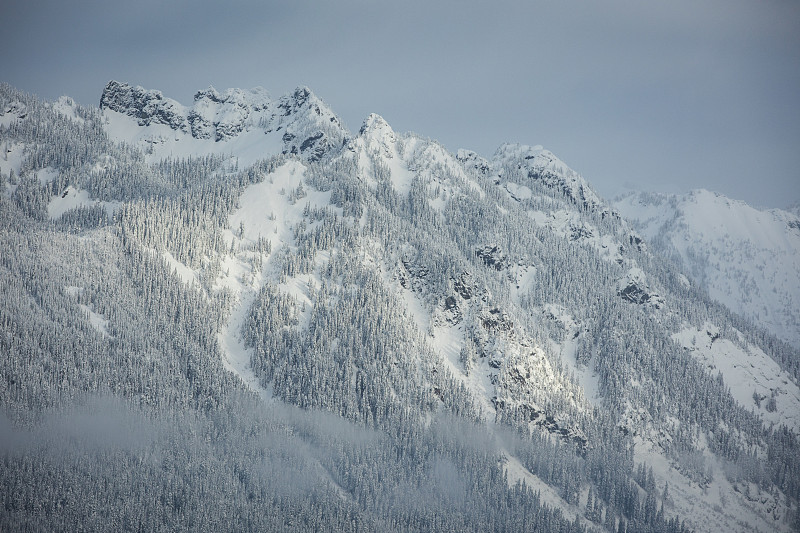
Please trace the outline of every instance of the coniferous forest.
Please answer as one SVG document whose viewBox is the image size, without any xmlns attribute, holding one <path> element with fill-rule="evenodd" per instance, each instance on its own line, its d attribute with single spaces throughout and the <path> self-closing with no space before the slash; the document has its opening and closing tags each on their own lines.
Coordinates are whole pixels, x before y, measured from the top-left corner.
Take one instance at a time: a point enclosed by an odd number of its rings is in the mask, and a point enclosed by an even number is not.
<svg viewBox="0 0 800 533">
<path fill-rule="evenodd" d="M 357 133 L 348 132 L 316 96 L 304 87 L 279 99 L 255 102 L 243 92 L 197 93 L 199 99 L 250 110 L 241 123 L 230 124 L 182 109 L 147 91 L 111 81 L 98 108 L 60 107 L 0 85 L 0 461 L 0 529 L 7 531 L 555 531 L 674 532 L 713 530 L 800 530 L 800 443 L 789 399 L 800 378 L 800 351 L 714 301 L 673 262 L 654 254 L 625 220 L 550 152 L 506 145 L 490 161 L 468 151 L 450 154 L 434 140 L 396 133 L 374 114 Z M 769 360 L 786 384 L 769 397 L 710 363 L 701 346 Z M 235 140 L 249 134 L 276 141 L 255 155 L 236 152 Z M 150 136 L 120 139 L 111 133 L 120 124 Z M 181 154 L 178 140 L 214 148 Z"/>
</svg>

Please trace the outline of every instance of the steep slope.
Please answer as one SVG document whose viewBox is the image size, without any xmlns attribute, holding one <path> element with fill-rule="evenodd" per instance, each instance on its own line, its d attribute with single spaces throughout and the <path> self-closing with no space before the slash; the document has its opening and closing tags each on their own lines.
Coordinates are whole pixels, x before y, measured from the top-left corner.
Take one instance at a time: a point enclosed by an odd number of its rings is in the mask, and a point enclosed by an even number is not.
<svg viewBox="0 0 800 533">
<path fill-rule="evenodd" d="M 198 493 L 189 482 L 163 489 L 159 516 L 182 525 L 208 502 L 202 491 L 235 502 L 238 527 L 253 528 L 239 517 L 280 513 L 297 501 L 299 522 L 281 524 L 285 528 L 318 528 L 323 514 L 334 529 L 583 530 L 790 530 L 797 526 L 800 467 L 798 460 L 799 355 L 707 298 L 674 265 L 651 253 L 644 239 L 574 171 L 543 148 L 504 144 L 490 160 L 464 150 L 452 155 L 435 141 L 396 132 L 378 115 L 369 115 L 357 135 L 348 134 L 329 111 L 305 88 L 273 102 L 261 91 L 204 91 L 189 109 L 152 91 L 111 82 L 102 95 L 102 111 L 86 110 L 63 101 L 51 107 L 4 87 L 1 140 L 21 153 L 0 183 L 6 254 L 2 281 L 15 292 L 1 307 L 4 332 L 23 324 L 25 345 L 9 344 L 2 394 L 18 418 L 35 421 L 42 411 L 32 384 L 42 382 L 50 407 L 96 387 L 110 370 L 102 351 L 110 349 L 118 375 L 106 391 L 124 401 L 156 406 L 146 415 L 192 434 L 190 464 L 215 464 L 220 486 L 242 494 L 221 494 L 204 480 Z M 75 347 L 88 335 L 93 350 L 62 362 L 55 346 L 35 347 L 45 331 L 58 331 Z M 132 462 L 177 455 L 176 471 L 185 466 L 178 436 L 167 433 L 171 446 L 149 455 L 131 451 Z M 300 477 L 297 492 L 276 495 L 268 473 Z M 64 242 L 81 263 L 42 253 L 41 240 Z M 5 472 L 13 487 L 52 487 L 48 480 Z M 38 455 L 21 453 L 5 464 L 49 464 Z M 111 484 L 102 459 L 95 476 Z M 32 321 L 28 304 L 42 309 Z"/>
<path fill-rule="evenodd" d="M 693 279 L 707 290 L 712 297 L 764 327 L 780 338 L 796 346 L 800 346 L 800 218 L 795 214 L 777 209 L 759 210 L 722 195 L 699 189 L 684 196 L 645 194 L 631 194 L 617 199 L 613 205 L 634 224 L 660 254 L 679 260 Z"/>
</svg>

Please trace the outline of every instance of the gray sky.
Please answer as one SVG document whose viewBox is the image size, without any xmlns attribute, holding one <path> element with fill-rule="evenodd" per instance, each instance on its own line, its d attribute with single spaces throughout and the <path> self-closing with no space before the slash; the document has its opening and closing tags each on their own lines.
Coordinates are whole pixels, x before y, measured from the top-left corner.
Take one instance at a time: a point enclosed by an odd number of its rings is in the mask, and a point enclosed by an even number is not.
<svg viewBox="0 0 800 533">
<path fill-rule="evenodd" d="M 188 105 L 196 91 L 213 85 L 217 88 L 263 86 L 275 96 L 307 84 L 355 131 L 370 111 L 381 114 L 397 131 L 412 131 L 441 141 L 448 149 L 469 148 L 489 157 L 501 142 L 541 143 L 582 174 L 606 197 L 630 187 L 675 193 L 702 186 L 760 206 L 781 207 L 800 201 L 800 5 L 795 0 L 674 0 L 668 3 L 619 0 L 526 2 L 424 1 L 411 0 L 267 1 L 105 1 L 7 0 L 0 9 L 0 80 L 50 100 L 67 93 L 81 103 L 97 105 L 104 84 L 111 78 L 158 90 Z"/>
</svg>

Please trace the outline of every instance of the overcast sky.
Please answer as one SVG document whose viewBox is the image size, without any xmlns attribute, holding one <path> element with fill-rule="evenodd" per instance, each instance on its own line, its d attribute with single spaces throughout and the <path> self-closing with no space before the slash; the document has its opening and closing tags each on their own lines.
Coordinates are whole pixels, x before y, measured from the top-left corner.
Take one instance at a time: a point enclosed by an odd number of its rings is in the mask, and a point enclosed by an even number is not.
<svg viewBox="0 0 800 533">
<path fill-rule="evenodd" d="M 544 145 L 590 181 L 607 198 L 627 188 L 675 192 L 703 187 L 762 206 L 785 207 L 800 199 L 800 2 L 789 0 L 557 1 L 369 1 L 365 0 L 309 1 L 115 1 L 6 0 L 0 8 L 0 80 L 50 100 L 67 93 L 83 104 L 96 105 L 109 78 L 156 89 L 188 105 L 198 89 L 263 86 L 276 97 L 300 85 L 308 85 L 355 131 L 370 112 L 381 114 L 397 131 L 413 131 L 438 140 L 450 149 L 469 148 L 489 157 L 503 141 Z"/>
</svg>

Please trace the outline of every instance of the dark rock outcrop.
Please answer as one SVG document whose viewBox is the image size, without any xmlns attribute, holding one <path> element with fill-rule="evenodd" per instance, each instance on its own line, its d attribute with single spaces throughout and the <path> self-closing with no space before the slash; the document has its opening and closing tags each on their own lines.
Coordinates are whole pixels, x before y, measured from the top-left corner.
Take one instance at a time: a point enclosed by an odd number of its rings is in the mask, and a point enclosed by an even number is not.
<svg viewBox="0 0 800 533">
<path fill-rule="evenodd" d="M 136 118 L 140 126 L 146 126 L 152 124 L 165 124 L 173 129 L 185 132 L 189 131 L 188 123 L 181 106 L 175 101 L 164 97 L 160 91 L 148 90 L 138 86 L 134 87 L 112 80 L 106 86 L 101 96 L 100 108 L 115 111 Z"/>
</svg>

